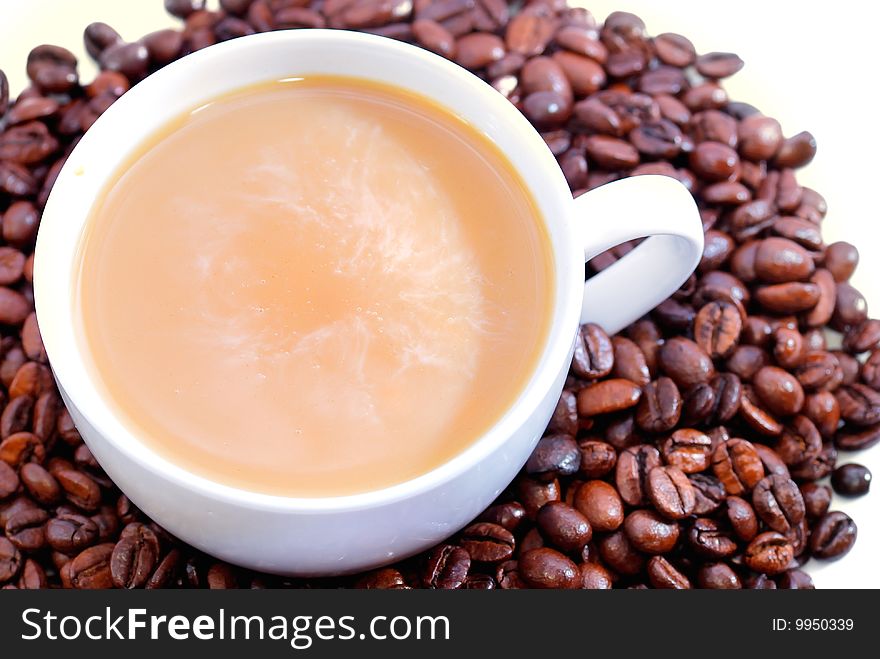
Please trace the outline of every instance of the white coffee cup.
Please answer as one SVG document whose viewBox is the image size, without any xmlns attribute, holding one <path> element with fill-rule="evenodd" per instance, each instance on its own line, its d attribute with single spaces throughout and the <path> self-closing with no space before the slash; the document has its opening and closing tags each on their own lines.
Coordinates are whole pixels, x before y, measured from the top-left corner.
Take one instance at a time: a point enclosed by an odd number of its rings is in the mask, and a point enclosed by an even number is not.
<svg viewBox="0 0 880 659">
<path fill-rule="evenodd" d="M 432 53 L 388 39 L 346 31 L 300 30 L 253 35 L 213 46 L 167 66 L 130 90 L 95 123 L 71 154 L 57 180 L 43 214 L 36 250 L 34 284 L 37 312 L 44 341 L 61 394 L 83 438 L 108 475 L 139 508 L 177 537 L 204 551 L 235 564 L 276 573 L 311 575 L 352 572 L 397 560 L 436 544 L 468 523 L 506 487 L 529 456 L 553 412 L 568 371 L 579 323 L 593 321 L 616 333 L 676 290 L 692 272 L 702 255 L 703 235 L 698 211 L 689 192 L 673 178 L 641 175 L 603 186 L 574 200 L 556 161 L 539 135 L 510 102 L 475 76 Z M 74 320 L 78 249 L 91 207 L 103 186 L 138 145 L 170 120 L 225 93 L 258 82 L 305 74 L 339 74 L 390 83 L 431 97 L 492 138 L 518 170 L 536 199 L 553 244 L 556 286 L 552 326 L 537 367 L 517 399 L 491 429 L 452 460 L 412 480 L 377 491 L 340 497 L 288 498 L 241 490 L 186 471 L 150 449 L 98 393 Z M 584 285 L 584 261 L 615 244 L 645 236 L 653 237 Z"/>
</svg>

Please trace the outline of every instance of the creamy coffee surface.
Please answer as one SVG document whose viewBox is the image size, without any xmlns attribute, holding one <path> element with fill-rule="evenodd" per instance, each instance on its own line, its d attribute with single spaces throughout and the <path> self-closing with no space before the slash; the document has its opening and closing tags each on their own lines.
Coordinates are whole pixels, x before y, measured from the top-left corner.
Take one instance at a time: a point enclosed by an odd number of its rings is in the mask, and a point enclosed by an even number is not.
<svg viewBox="0 0 880 659">
<path fill-rule="evenodd" d="M 95 205 L 82 245 L 77 303 L 82 335 L 105 395 L 144 442 L 171 461 L 211 480 L 254 491 L 302 497 L 343 495 L 386 487 L 423 474 L 461 452 L 496 421 L 523 390 L 545 339 L 554 289 L 549 243 L 533 200 L 512 167 L 487 138 L 434 103 L 396 89 L 351 79 L 314 76 L 251 87 L 201 107 L 154 136 L 119 172 Z"/>
</svg>

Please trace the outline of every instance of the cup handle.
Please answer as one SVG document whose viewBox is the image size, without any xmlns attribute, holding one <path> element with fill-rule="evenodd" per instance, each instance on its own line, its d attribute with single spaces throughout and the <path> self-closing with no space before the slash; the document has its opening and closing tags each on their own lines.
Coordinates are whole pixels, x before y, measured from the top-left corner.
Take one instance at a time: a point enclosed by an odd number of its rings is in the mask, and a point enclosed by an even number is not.
<svg viewBox="0 0 880 659">
<path fill-rule="evenodd" d="M 620 260 L 587 281 L 584 287 L 581 323 L 591 322 L 600 325 L 609 333 L 616 333 L 653 308 L 678 289 L 695 269 L 702 257 L 704 237 L 698 209 L 690 192 L 677 180 L 663 175 L 644 175 L 624 179 L 601 186 L 575 199 L 576 214 L 583 218 L 576 224 L 583 245 L 585 261 L 614 246 L 636 238 L 651 237 Z"/>
</svg>

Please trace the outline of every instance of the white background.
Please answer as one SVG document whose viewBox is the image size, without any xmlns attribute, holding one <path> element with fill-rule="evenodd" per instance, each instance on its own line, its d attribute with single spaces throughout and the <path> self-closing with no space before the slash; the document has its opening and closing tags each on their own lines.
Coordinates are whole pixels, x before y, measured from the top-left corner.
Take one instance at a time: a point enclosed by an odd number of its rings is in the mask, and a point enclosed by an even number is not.
<svg viewBox="0 0 880 659">
<path fill-rule="evenodd" d="M 799 181 L 820 191 L 829 202 L 829 214 L 823 230 L 827 242 L 845 239 L 859 246 L 862 261 L 853 282 L 866 296 L 875 316 L 880 314 L 880 225 L 878 165 L 880 158 L 880 108 L 877 89 L 878 48 L 876 30 L 880 11 L 874 3 L 842 0 L 836 2 L 752 0 L 600 0 L 581 2 L 601 19 L 613 10 L 633 11 L 643 17 L 651 34 L 671 31 L 687 35 L 701 53 L 716 50 L 737 52 L 746 62 L 746 68 L 725 84 L 732 98 L 752 103 L 781 121 L 786 135 L 808 129 L 818 138 L 819 151 L 814 163 L 799 175 Z M 80 56 L 82 80 L 88 80 L 95 70 L 82 48 L 82 30 L 88 23 L 99 19 L 115 27 L 126 39 L 134 39 L 150 31 L 176 24 L 164 11 L 161 0 L 0 0 L 0 66 L 8 76 L 14 93 L 26 84 L 24 71 L 27 52 L 40 42 L 66 46 Z M 827 564 L 811 560 L 807 566 L 819 587 L 880 588 L 880 572 L 874 563 L 880 551 L 880 491 L 876 491 L 856 501 L 835 501 L 832 507 L 847 511 L 858 523 L 859 538 L 852 552 L 841 561 Z M 880 447 L 857 458 L 880 476 Z M 844 463 L 856 457 L 844 456 Z"/>
</svg>

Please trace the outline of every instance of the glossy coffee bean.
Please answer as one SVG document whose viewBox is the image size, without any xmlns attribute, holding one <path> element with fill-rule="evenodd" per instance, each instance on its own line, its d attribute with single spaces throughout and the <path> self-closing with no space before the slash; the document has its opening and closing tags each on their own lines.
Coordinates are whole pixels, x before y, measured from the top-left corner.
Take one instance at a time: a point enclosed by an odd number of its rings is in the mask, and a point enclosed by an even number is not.
<svg viewBox="0 0 880 659">
<path fill-rule="evenodd" d="M 870 470 L 866 467 L 860 464 L 850 463 L 838 467 L 831 473 L 831 484 L 835 492 L 844 496 L 855 497 L 861 496 L 867 494 L 870 488 L 872 477 Z"/>
</svg>

